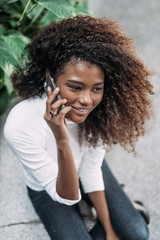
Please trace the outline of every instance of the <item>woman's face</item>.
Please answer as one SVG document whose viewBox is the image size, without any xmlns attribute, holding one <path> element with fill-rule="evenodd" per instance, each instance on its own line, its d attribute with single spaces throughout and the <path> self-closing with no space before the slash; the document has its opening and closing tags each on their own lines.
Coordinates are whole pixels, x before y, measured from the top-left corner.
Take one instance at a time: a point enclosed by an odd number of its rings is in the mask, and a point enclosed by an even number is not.
<svg viewBox="0 0 160 240">
<path fill-rule="evenodd" d="M 62 98 L 67 99 L 67 101 L 66 105 L 73 107 L 71 109 L 66 116 L 68 118 L 72 121 L 76 123 L 83 123 L 91 111 L 101 102 L 103 96 L 104 80 L 104 74 L 100 67 L 94 64 L 87 63 L 87 62 L 80 61 L 74 64 L 68 64 L 64 70 L 64 71 L 57 79 L 56 85 L 60 88 L 60 93 L 62 97 Z"/>
</svg>

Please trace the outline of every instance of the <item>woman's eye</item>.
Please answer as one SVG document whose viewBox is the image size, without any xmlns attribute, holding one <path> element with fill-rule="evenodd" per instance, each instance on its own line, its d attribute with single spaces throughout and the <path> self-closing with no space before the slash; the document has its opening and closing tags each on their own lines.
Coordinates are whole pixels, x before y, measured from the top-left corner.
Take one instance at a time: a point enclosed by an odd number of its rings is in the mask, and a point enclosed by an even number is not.
<svg viewBox="0 0 160 240">
<path fill-rule="evenodd" d="M 78 91 L 82 89 L 80 87 L 70 86 L 71 89 L 75 91 Z"/>
<path fill-rule="evenodd" d="M 104 88 L 94 88 L 94 92 L 101 92 L 103 89 Z"/>
</svg>

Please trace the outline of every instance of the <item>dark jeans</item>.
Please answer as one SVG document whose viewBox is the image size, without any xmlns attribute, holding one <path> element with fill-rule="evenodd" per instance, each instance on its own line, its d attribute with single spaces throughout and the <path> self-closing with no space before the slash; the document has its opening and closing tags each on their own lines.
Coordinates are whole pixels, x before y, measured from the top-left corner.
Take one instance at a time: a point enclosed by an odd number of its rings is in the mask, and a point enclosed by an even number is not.
<svg viewBox="0 0 160 240">
<path fill-rule="evenodd" d="M 79 211 L 78 204 L 70 206 L 65 205 L 52 200 L 50 196 L 44 191 L 36 192 L 27 187 L 29 196 L 35 209 L 46 229 L 49 235 L 52 240 L 106 240 L 105 233 L 102 226 L 98 220 L 93 229 L 88 233 L 86 229 Z M 149 233 L 148 228 L 144 220 L 139 213 L 133 206 L 129 199 L 113 175 L 106 162 L 107 161 L 103 161 L 102 169 L 105 187 L 105 193 L 108 205 L 112 225 L 121 240 L 149 240 Z M 88 203 L 90 202 L 87 194 L 84 194 L 82 188 L 82 196 Z"/>
</svg>

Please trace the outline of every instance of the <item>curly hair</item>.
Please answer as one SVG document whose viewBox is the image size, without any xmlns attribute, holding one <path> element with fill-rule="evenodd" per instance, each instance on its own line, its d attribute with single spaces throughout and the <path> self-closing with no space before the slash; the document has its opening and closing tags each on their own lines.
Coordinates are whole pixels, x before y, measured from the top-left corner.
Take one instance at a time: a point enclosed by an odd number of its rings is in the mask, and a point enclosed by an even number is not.
<svg viewBox="0 0 160 240">
<path fill-rule="evenodd" d="M 153 93 L 151 84 L 148 78 L 153 74 L 137 56 L 132 39 L 123 33 L 117 21 L 107 18 L 99 18 L 81 15 L 58 22 L 54 22 L 40 31 L 26 48 L 28 55 L 28 60 L 23 67 L 12 74 L 12 83 L 14 88 L 23 99 L 36 96 L 41 96 L 44 92 L 43 86 L 45 79 L 45 71 L 48 68 L 55 79 L 63 72 L 67 64 L 73 59 L 79 59 L 100 66 L 103 71 L 105 76 L 104 91 L 103 98 L 100 104 L 90 113 L 85 122 L 79 125 L 79 129 L 84 135 L 87 140 L 91 145 L 96 146 L 100 138 L 105 145 L 111 146 L 113 144 L 119 143 L 125 148 L 130 145 L 134 149 L 135 143 L 139 136 L 144 134 L 145 129 L 144 124 L 146 119 L 150 117 L 151 113 L 151 103 L 149 95 Z"/>
</svg>

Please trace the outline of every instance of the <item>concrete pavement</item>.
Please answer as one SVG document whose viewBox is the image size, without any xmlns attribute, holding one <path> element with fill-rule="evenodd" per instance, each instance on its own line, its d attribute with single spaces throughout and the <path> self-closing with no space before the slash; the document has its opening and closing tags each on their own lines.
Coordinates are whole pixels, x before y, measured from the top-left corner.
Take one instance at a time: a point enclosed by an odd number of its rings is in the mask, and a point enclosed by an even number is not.
<svg viewBox="0 0 160 240">
<path fill-rule="evenodd" d="M 113 1 L 109 0 L 90 0 L 90 8 L 99 16 L 108 16 L 118 19 L 125 31 L 133 37 L 140 56 L 144 60 L 147 65 L 157 72 L 151 81 L 154 85 L 156 94 L 153 97 L 153 102 L 155 117 L 148 125 L 148 130 L 145 137 L 139 139 L 136 147 L 137 151 L 137 157 L 133 157 L 118 146 L 114 146 L 111 151 L 106 154 L 107 160 L 116 176 L 121 183 L 125 183 L 128 194 L 133 199 L 137 199 L 145 202 L 150 211 L 151 216 L 150 231 L 150 240 L 158 240 L 160 235 L 160 159 L 160 85 L 159 81 L 160 71 L 160 56 L 159 52 L 160 46 L 160 14 L 160 4 L 159 0 L 141 1 L 125 0 L 122 1 L 118 0 Z M 20 164 L 8 146 L 3 137 L 3 127 L 7 114 L 17 100 L 12 99 L 8 108 L 4 114 L 0 118 L 0 240 L 50 240 L 47 234 L 35 213 L 26 193 L 26 188 L 24 182 Z"/>
</svg>

